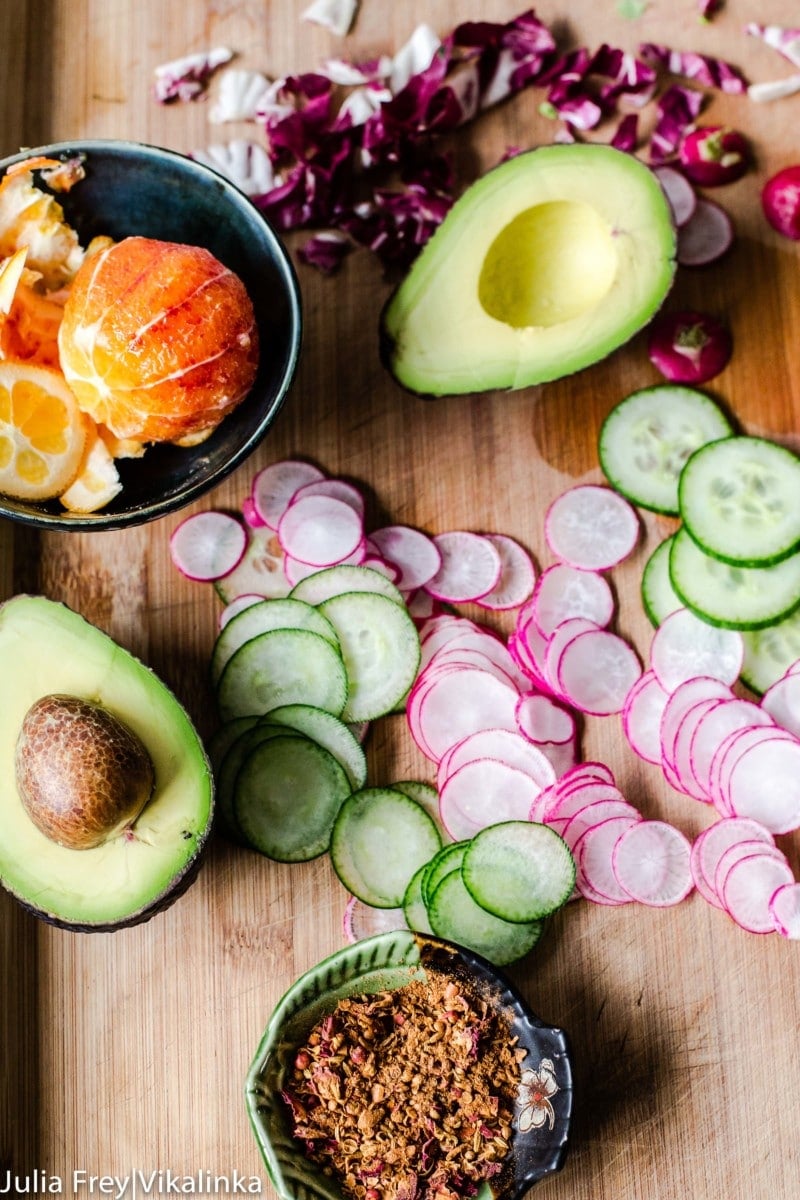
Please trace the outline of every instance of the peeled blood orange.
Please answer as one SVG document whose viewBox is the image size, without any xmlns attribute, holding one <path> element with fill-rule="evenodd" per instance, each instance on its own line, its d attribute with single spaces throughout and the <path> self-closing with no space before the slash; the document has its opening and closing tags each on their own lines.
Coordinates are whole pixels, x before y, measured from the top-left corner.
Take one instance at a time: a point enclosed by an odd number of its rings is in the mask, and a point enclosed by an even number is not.
<svg viewBox="0 0 800 1200">
<path fill-rule="evenodd" d="M 254 381 L 258 359 L 258 337 L 252 304 L 240 278 L 203 248 L 132 236 L 86 259 L 72 283 L 59 333 L 59 351 L 62 370 L 82 409 L 122 440 L 184 442 L 200 441 L 244 398 Z"/>
</svg>

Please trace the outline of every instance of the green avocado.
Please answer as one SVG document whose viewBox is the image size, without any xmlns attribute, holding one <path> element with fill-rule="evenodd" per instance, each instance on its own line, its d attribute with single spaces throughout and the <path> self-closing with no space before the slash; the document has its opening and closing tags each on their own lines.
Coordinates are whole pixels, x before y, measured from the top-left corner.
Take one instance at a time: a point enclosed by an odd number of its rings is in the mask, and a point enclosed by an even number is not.
<svg viewBox="0 0 800 1200">
<path fill-rule="evenodd" d="M 105 634 L 64 605 L 39 596 L 17 595 L 0 607 L 0 884 L 43 920 L 70 929 L 107 931 L 141 922 L 171 903 L 192 881 L 210 830 L 213 808 L 212 776 L 204 748 L 185 710 L 155 674 Z M 109 711 L 141 740 L 152 761 L 155 782 L 148 801 L 134 822 L 92 849 L 71 849 L 51 839 L 34 824 L 22 802 L 15 775 L 16 745 L 23 722 L 32 705 L 45 695 L 77 696 Z"/>
<path fill-rule="evenodd" d="M 604 358 L 645 325 L 662 304 L 674 277 L 676 238 L 671 210 L 655 174 L 635 157 L 603 144 L 543 146 L 505 161 L 470 187 L 453 206 L 385 307 L 381 323 L 381 359 L 402 386 L 413 392 L 432 396 L 521 388 L 564 377 Z"/>
</svg>

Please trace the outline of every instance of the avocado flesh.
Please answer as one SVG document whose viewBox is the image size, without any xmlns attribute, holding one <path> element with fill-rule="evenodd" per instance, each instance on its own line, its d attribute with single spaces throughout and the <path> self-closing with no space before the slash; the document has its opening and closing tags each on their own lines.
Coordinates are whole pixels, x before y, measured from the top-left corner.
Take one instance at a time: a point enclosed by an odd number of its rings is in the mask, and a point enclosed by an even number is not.
<svg viewBox="0 0 800 1200">
<path fill-rule="evenodd" d="M 658 180 L 648 168 L 632 156 L 606 145 L 547 146 L 515 156 L 487 174 L 464 193 L 424 248 L 388 304 L 382 318 L 382 348 L 385 364 L 404 387 L 424 395 L 444 395 L 526 387 L 566 376 L 605 357 L 645 325 L 662 304 L 674 277 L 676 240 L 671 212 Z"/>
<path fill-rule="evenodd" d="M 184 709 L 161 681 L 147 667 L 70 609 L 43 597 L 17 596 L 0 606 L 0 660 L 3 664 L 0 704 L 0 882 L 22 902 L 47 919 L 63 925 L 106 929 L 131 924 L 158 909 L 180 886 L 206 840 L 212 815 L 213 793 L 210 770 L 203 746 Z M 16 740 L 26 712 L 37 699 L 52 692 L 76 695 L 103 705 L 141 738 L 151 757 L 156 774 L 153 796 L 129 830 L 92 849 L 76 850 L 60 846 L 40 832 L 26 814 L 15 785 L 14 756 Z"/>
</svg>

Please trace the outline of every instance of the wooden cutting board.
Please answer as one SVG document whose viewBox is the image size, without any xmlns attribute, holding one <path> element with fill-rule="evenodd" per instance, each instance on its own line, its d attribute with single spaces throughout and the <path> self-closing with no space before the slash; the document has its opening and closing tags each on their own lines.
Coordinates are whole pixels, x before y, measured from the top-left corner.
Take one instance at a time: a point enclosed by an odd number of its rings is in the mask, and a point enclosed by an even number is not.
<svg viewBox="0 0 800 1200">
<path fill-rule="evenodd" d="M 0 1191 L 7 1171 L 60 1177 L 71 1196 L 72 1171 L 125 1176 L 134 1170 L 257 1176 L 270 1193 L 241 1100 L 245 1072 L 273 1005 L 297 974 L 340 946 L 344 894 L 325 858 L 301 867 L 279 867 L 218 840 L 196 885 L 174 907 L 145 926 L 111 935 L 77 936 L 42 926 L 6 898 L 0 899 Z M 572 904 L 556 919 L 537 953 L 510 971 L 542 1019 L 566 1027 L 574 1046 L 577 1096 L 572 1150 L 563 1173 L 538 1185 L 542 1200 L 779 1200 L 799 1195 L 797 1037 L 800 991 L 797 949 L 778 937 L 748 936 L 697 896 L 669 911 Z M 427 402 L 402 394 L 378 365 L 376 316 L 388 290 L 377 264 L 361 251 L 332 280 L 300 268 L 306 328 L 302 360 L 289 401 L 273 432 L 252 459 L 197 508 L 240 505 L 255 469 L 289 454 L 303 455 L 366 489 L 369 523 L 404 522 L 433 532 L 456 528 L 506 532 L 519 538 L 546 565 L 541 516 L 550 498 L 577 479 L 598 480 L 595 439 L 603 415 L 628 391 L 658 381 L 641 338 L 577 377 L 517 394 Z M 0 4 L 0 152 L 72 137 L 126 137 L 186 150 L 253 129 L 209 127 L 207 103 L 160 107 L 149 96 L 154 66 L 188 52 L 224 43 L 271 77 L 312 67 L 333 54 L 367 57 L 396 49 L 423 19 L 442 35 L 463 18 L 508 19 L 523 6 L 502 0 L 472 6 L 455 0 L 364 0 L 354 31 L 344 43 L 299 20 L 304 0 L 164 4 L 161 0 L 16 0 Z M 758 168 L 719 196 L 737 220 L 737 245 L 719 266 L 679 274 L 670 306 L 697 306 L 725 317 L 734 333 L 735 356 L 710 389 L 732 407 L 745 429 L 799 447 L 800 389 L 798 249 L 766 229 L 757 200 L 764 178 L 796 157 L 800 96 L 770 105 L 714 96 L 703 119 L 726 119 L 751 135 Z M 219 606 L 210 588 L 182 580 L 171 567 L 166 544 L 177 517 L 121 533 L 65 536 L 0 525 L 0 585 L 5 596 L 24 588 L 64 600 L 148 662 L 177 691 L 206 735 L 213 729 L 205 673 Z M 537 13 L 574 44 L 635 46 L 643 39 L 727 56 L 755 80 L 789 75 L 791 66 L 742 32 L 749 18 L 791 25 L 796 6 L 785 0 L 757 5 L 729 0 L 711 24 L 700 23 L 693 0 L 652 0 L 639 20 L 623 19 L 612 0 L 542 0 Z M 626 795 L 648 816 L 665 816 L 692 836 L 710 821 L 703 807 L 677 794 L 627 750 L 616 719 L 587 723 L 583 752 L 611 764 Z M 537 113 L 541 94 L 530 92 L 484 117 L 452 141 L 456 166 L 463 181 L 500 159 L 506 148 L 552 140 L 553 126 Z M 431 776 L 399 717 L 380 722 L 367 742 L 372 781 Z M 616 573 L 621 628 L 646 655 L 651 632 L 637 599 L 640 568 L 668 523 L 650 518 L 636 558 Z M 784 841 L 795 870 L 800 866 L 797 835 Z"/>
</svg>

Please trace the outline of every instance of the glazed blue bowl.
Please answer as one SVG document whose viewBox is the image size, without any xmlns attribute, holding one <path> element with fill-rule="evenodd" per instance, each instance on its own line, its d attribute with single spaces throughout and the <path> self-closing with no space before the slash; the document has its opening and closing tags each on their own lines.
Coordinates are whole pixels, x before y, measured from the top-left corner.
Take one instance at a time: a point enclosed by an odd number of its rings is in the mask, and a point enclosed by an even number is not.
<svg viewBox="0 0 800 1200">
<path fill-rule="evenodd" d="M 108 235 L 117 240 L 133 235 L 203 246 L 240 276 L 253 302 L 261 346 L 259 371 L 250 394 L 204 443 L 192 448 L 153 444 L 142 458 L 116 461 L 123 487 L 118 496 L 100 513 L 87 515 L 65 513 L 57 501 L 31 503 L 0 496 L 0 515 L 22 523 L 57 530 L 106 530 L 141 524 L 180 509 L 210 490 L 246 459 L 266 435 L 286 398 L 300 354 L 302 321 L 299 285 L 288 253 L 268 222 L 240 190 L 213 170 L 174 151 L 134 142 L 97 140 L 58 143 L 31 149 L 0 161 L 0 176 L 11 163 L 40 155 L 62 159 L 83 155 L 86 177 L 57 198 L 84 245 L 95 235 Z"/>
<path fill-rule="evenodd" d="M 292 1069 L 295 1051 L 315 1025 L 345 997 L 392 990 L 435 972 L 464 982 L 477 994 L 505 1013 L 519 1045 L 528 1052 L 520 1066 L 520 1083 L 509 1150 L 502 1173 L 482 1185 L 475 1200 L 519 1200 L 532 1185 L 563 1166 L 567 1149 L 573 1102 L 572 1066 L 567 1036 L 561 1029 L 547 1025 L 537 1017 L 509 980 L 482 957 L 444 939 L 404 930 L 382 933 L 339 950 L 300 977 L 281 999 L 271 1017 L 251 1065 L 245 1085 L 245 1099 L 250 1122 L 270 1179 L 281 1200 L 346 1200 L 335 1180 L 322 1173 L 307 1157 L 292 1135 L 287 1111 L 280 1094 L 285 1079 Z"/>
</svg>

